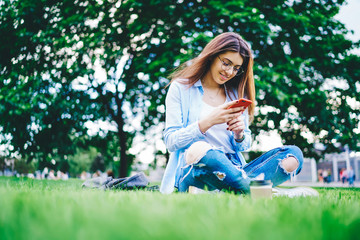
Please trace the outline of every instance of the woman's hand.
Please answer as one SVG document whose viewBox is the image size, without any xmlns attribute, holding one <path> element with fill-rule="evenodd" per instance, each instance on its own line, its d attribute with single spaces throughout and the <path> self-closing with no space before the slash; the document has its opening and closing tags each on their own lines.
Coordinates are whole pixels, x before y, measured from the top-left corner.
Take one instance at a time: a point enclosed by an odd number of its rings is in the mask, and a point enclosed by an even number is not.
<svg viewBox="0 0 360 240">
<path fill-rule="evenodd" d="M 241 139 L 243 136 L 245 128 L 245 124 L 242 116 L 241 115 L 237 117 L 228 122 L 227 121 L 228 128 L 227 128 L 228 130 L 233 132 L 234 134 L 235 139 Z"/>
<path fill-rule="evenodd" d="M 244 110 L 244 107 L 230 108 L 229 107 L 237 102 L 237 100 L 236 100 L 224 104 L 219 106 L 212 111 L 209 115 L 199 121 L 199 127 L 202 133 L 204 133 L 210 128 L 215 125 L 224 123 L 228 123 L 235 119 L 239 118 Z"/>
</svg>

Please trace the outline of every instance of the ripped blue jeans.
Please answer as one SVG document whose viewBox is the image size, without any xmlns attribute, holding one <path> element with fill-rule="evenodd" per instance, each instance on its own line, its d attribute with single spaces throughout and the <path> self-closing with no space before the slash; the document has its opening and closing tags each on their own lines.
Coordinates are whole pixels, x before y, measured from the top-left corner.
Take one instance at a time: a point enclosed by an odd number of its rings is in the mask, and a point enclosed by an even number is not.
<svg viewBox="0 0 360 240">
<path fill-rule="evenodd" d="M 202 189 L 206 188 L 211 191 L 216 189 L 221 190 L 228 190 L 233 191 L 236 193 L 243 193 L 248 194 L 250 191 L 250 184 L 251 180 L 264 173 L 264 179 L 269 180 L 276 186 L 290 179 L 292 175 L 298 174 L 301 170 L 303 163 L 303 155 L 301 150 L 295 146 L 283 146 L 269 151 L 244 166 L 241 166 L 236 154 L 226 154 L 221 151 L 213 149 L 207 151 L 206 155 L 197 162 L 192 164 L 186 165 L 181 171 L 181 175 L 178 190 L 181 192 L 186 192 L 191 185 Z M 293 156 L 299 163 L 298 168 L 291 172 L 287 172 L 282 166 L 282 160 Z"/>
</svg>

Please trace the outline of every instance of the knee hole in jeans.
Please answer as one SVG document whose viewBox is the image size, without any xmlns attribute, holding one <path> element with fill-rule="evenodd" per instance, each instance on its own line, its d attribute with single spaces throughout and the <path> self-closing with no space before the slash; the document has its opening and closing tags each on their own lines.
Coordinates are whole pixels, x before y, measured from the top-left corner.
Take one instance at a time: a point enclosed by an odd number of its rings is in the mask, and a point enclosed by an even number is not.
<svg viewBox="0 0 360 240">
<path fill-rule="evenodd" d="M 292 172 L 296 170 L 299 166 L 299 162 L 295 157 L 291 156 L 292 157 L 288 157 L 282 160 L 282 167 L 288 172 Z"/>
<path fill-rule="evenodd" d="M 226 175 L 225 173 L 217 171 L 214 172 L 214 173 L 219 180 L 222 181 L 225 179 Z"/>
<path fill-rule="evenodd" d="M 185 155 L 185 160 L 187 164 L 193 164 L 198 162 L 201 158 L 205 156 L 205 154 L 213 147 L 208 143 L 203 141 L 199 141 L 194 143 L 186 150 Z"/>
</svg>

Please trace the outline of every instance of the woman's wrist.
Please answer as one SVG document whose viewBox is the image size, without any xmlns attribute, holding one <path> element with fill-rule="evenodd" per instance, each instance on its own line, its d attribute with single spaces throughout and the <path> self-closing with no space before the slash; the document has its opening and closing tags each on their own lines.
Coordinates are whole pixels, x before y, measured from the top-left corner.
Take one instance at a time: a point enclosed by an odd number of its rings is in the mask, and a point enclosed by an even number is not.
<svg viewBox="0 0 360 240">
<path fill-rule="evenodd" d="M 241 133 L 237 134 L 234 135 L 235 141 L 239 143 L 243 141 L 245 138 L 245 134 L 244 136 L 243 130 Z"/>
<path fill-rule="evenodd" d="M 199 129 L 201 132 L 201 133 L 205 134 L 207 130 L 211 127 L 211 123 L 206 120 L 203 119 L 198 121 Z"/>
</svg>

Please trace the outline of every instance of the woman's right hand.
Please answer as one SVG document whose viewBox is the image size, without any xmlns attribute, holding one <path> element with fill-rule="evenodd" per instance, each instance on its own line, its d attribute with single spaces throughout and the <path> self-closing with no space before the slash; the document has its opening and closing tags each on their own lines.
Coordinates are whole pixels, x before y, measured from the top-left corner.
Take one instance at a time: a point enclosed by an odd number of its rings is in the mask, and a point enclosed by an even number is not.
<svg viewBox="0 0 360 240">
<path fill-rule="evenodd" d="M 201 132 L 204 133 L 210 128 L 215 125 L 229 122 L 229 121 L 240 116 L 244 110 L 244 107 L 230 108 L 228 108 L 237 102 L 237 100 L 233 100 L 235 101 L 228 102 L 221 105 L 216 108 L 208 115 L 202 119 L 199 120 L 199 127 Z"/>
</svg>

